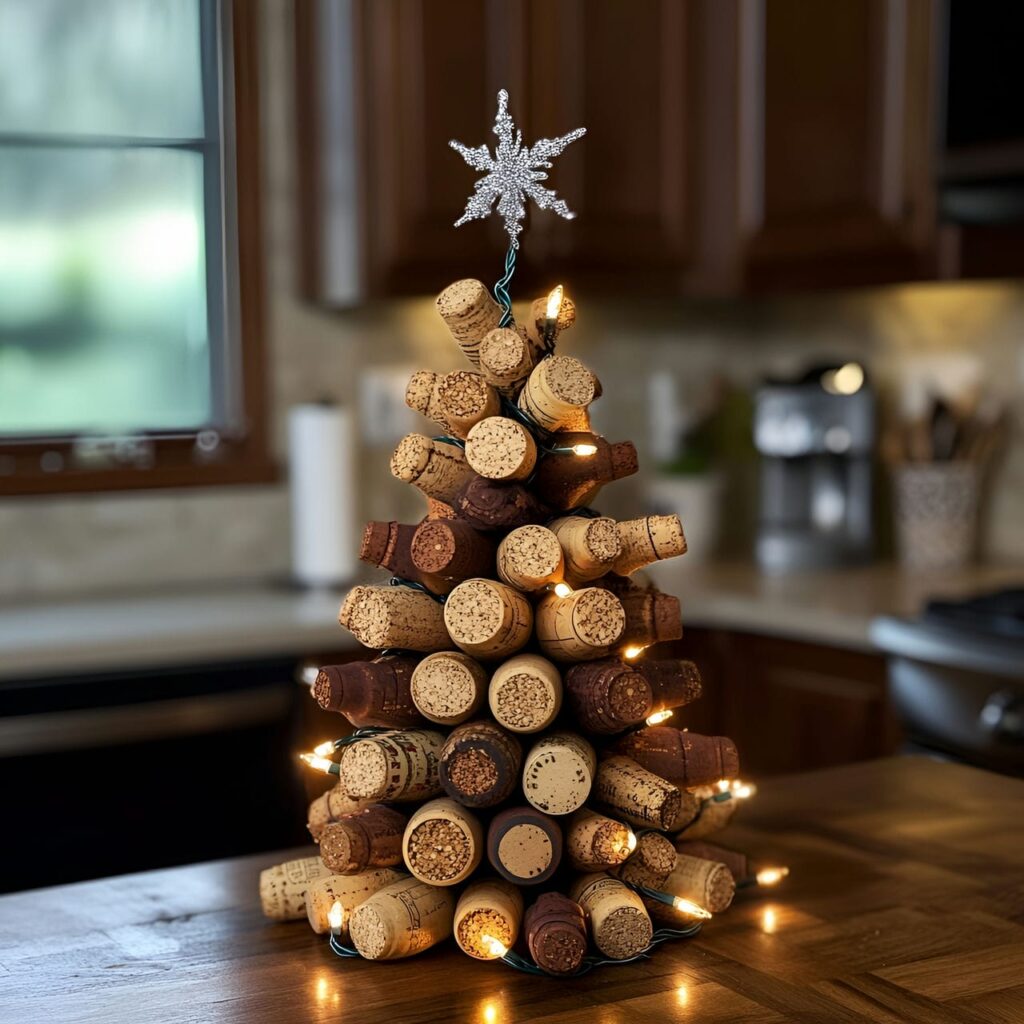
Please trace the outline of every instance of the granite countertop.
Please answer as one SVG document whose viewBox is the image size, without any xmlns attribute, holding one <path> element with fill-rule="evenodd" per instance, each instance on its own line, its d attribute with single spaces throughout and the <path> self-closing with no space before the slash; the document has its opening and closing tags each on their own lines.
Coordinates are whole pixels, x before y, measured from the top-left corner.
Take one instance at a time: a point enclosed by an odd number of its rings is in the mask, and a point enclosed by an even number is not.
<svg viewBox="0 0 1024 1024">
<path fill-rule="evenodd" d="M 135 669 L 168 665 L 279 656 L 299 657 L 319 651 L 356 649 L 356 641 L 336 623 L 341 591 L 303 591 L 267 583 L 92 597 L 0 607 L 0 679 Z M 976 567 L 961 572 L 936 575 L 910 575 L 890 565 L 781 576 L 767 576 L 748 563 L 687 564 L 684 558 L 654 566 L 649 572 L 663 590 L 680 595 L 686 627 L 718 628 L 765 634 L 861 650 L 872 650 L 868 632 L 871 619 L 880 614 L 912 615 L 928 597 L 964 595 L 1024 581 L 1024 567 Z"/>
</svg>

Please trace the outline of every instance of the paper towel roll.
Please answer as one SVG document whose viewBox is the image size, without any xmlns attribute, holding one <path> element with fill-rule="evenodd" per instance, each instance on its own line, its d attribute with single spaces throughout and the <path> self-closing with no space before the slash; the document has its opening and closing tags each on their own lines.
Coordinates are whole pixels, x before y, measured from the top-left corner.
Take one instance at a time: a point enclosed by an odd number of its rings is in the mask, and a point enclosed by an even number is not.
<svg viewBox="0 0 1024 1024">
<path fill-rule="evenodd" d="M 348 409 L 326 404 L 293 406 L 288 415 L 293 578 L 301 585 L 323 587 L 346 582 L 355 577 L 357 549 L 355 495 L 355 458 L 352 416 Z"/>
</svg>

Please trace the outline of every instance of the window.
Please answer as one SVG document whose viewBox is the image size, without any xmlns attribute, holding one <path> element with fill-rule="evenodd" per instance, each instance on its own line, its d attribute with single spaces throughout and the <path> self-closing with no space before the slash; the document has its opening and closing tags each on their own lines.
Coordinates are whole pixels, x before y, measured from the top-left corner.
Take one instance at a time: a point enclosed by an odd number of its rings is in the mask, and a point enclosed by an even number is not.
<svg viewBox="0 0 1024 1024">
<path fill-rule="evenodd" d="M 259 357 L 257 148 L 254 37 L 248 3 L 223 0 L 0 0 L 0 488 L 4 493 L 266 479 Z"/>
</svg>

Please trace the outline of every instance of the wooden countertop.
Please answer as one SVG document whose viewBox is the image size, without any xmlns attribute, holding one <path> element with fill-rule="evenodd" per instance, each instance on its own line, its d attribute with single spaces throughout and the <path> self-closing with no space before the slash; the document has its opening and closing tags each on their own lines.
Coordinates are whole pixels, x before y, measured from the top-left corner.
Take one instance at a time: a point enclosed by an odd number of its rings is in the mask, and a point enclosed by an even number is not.
<svg viewBox="0 0 1024 1024">
<path fill-rule="evenodd" d="M 230 860 L 0 897 L 0 1020 L 115 1023 L 239 1022 L 269 1024 L 321 1021 L 505 1024 L 527 1020 L 549 1024 L 600 1024 L 648 1020 L 767 1024 L 771 1022 L 941 1022 L 1010 1024 L 1024 1020 L 1024 781 L 917 758 L 885 760 L 768 781 L 722 840 L 793 869 L 779 889 L 741 892 L 729 912 L 714 920 L 693 940 L 664 945 L 647 962 L 602 968 L 575 982 L 533 978 L 496 963 L 476 963 L 447 945 L 406 961 L 382 964 L 337 959 L 303 922 L 276 924 L 261 918 L 257 898 L 257 871 L 289 854 Z"/>
</svg>

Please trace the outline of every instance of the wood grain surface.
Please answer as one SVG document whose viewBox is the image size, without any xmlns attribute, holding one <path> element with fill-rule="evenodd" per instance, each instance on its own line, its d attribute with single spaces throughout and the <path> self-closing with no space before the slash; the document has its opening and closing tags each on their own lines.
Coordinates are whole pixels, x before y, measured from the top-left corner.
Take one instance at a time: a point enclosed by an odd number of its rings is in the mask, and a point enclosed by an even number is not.
<svg viewBox="0 0 1024 1024">
<path fill-rule="evenodd" d="M 537 979 L 495 963 L 475 962 L 448 945 L 407 961 L 383 964 L 337 959 L 304 922 L 274 923 L 261 918 L 257 896 L 257 872 L 296 851 L 94 881 L 0 897 L 0 1020 L 152 1024 L 156 1022 L 239 1022 L 269 1024 L 321 1021 L 508 1024 L 528 1020 L 552 1024 L 612 1024 L 644 1020 L 769 1024 L 773 1022 L 946 1022 L 1008 1024 L 1024 1021 L 1024 781 L 917 758 L 877 761 L 769 781 L 718 842 L 750 851 L 758 861 L 789 864 L 792 874 L 781 887 L 740 892 L 731 910 L 710 922 L 696 939 L 663 946 L 646 962 L 602 968 L 579 980 Z"/>
</svg>

